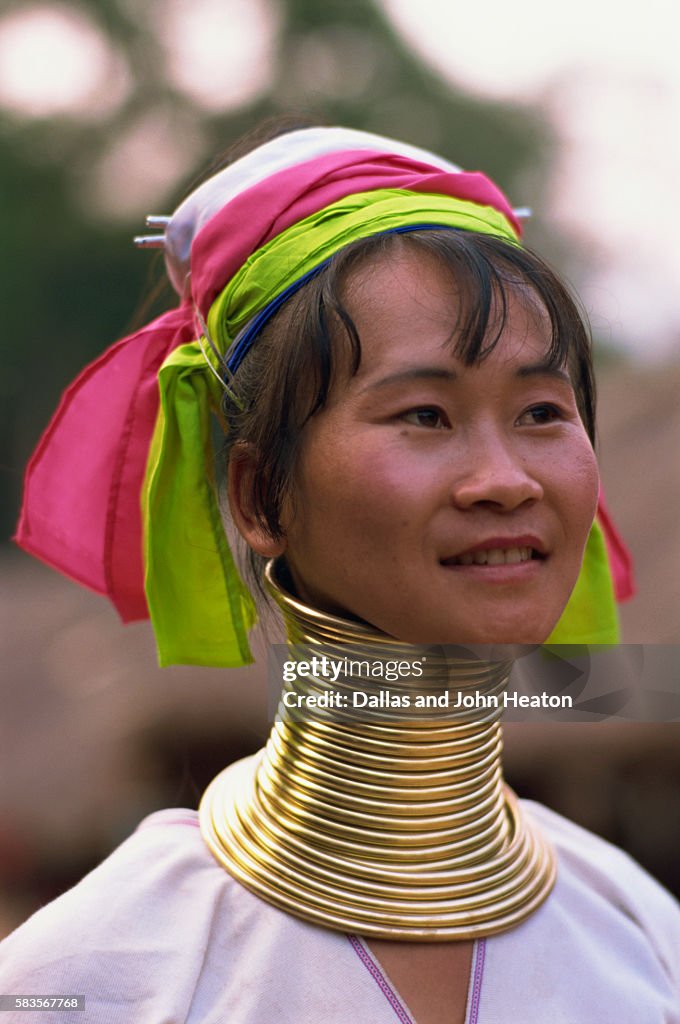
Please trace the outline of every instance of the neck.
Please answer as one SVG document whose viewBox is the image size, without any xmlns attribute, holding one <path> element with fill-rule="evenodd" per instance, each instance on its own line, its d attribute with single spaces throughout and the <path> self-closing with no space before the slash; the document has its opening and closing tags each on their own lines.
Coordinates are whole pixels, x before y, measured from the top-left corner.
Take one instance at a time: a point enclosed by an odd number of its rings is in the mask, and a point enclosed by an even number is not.
<svg viewBox="0 0 680 1024">
<path fill-rule="evenodd" d="M 201 804 L 201 826 L 208 845 L 221 864 L 251 890 L 278 907 L 319 925 L 381 938 L 423 941 L 466 939 L 493 934 L 515 926 L 544 901 L 555 880 L 554 854 L 503 782 L 501 763 L 500 695 L 507 684 L 512 662 L 451 656 L 452 649 L 419 648 L 398 642 L 368 627 L 309 609 L 283 590 L 270 563 L 266 581 L 283 614 L 294 661 L 318 660 L 315 678 L 301 675 L 286 683 L 266 749 L 255 759 L 230 767 L 211 784 Z M 321 657 L 347 671 L 331 683 Z M 395 678 L 397 664 L 415 666 L 410 678 Z M 472 694 L 483 707 L 465 708 L 460 698 Z"/>
</svg>

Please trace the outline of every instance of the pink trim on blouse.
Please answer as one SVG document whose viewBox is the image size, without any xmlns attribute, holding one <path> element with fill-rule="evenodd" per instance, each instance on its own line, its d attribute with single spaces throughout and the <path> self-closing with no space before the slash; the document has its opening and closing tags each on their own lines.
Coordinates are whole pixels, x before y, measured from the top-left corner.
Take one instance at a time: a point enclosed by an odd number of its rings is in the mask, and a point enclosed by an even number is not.
<svg viewBox="0 0 680 1024">
<path fill-rule="evenodd" d="M 376 982 L 395 1013 L 401 1024 L 415 1024 L 414 1020 L 406 1010 L 402 1002 L 383 973 L 379 965 L 359 937 L 355 935 L 348 935 L 347 937 L 358 957 Z"/>
<path fill-rule="evenodd" d="M 398 1019 L 404 1024 L 415 1024 L 414 1019 L 408 1013 L 399 997 L 388 980 L 377 962 L 363 942 L 356 935 L 348 935 L 347 937 L 359 958 L 378 985 L 393 1009 Z M 479 1024 L 479 1010 L 484 969 L 486 945 L 486 940 L 482 938 L 474 942 L 473 960 L 469 986 L 466 1016 L 466 1024 Z"/>
<path fill-rule="evenodd" d="M 478 1024 L 479 1012 L 485 957 L 486 940 L 482 938 L 475 943 L 474 960 L 472 978 L 472 985 L 469 996 L 467 1019 L 467 1024 Z"/>
</svg>

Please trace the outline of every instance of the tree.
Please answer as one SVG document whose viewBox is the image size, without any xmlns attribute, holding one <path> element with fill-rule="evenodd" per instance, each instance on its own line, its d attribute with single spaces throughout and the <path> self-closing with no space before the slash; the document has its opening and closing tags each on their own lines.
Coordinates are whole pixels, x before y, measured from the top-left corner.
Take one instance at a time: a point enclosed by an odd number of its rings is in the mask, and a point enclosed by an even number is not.
<svg viewBox="0 0 680 1024">
<path fill-rule="evenodd" d="M 152 5 L 133 6 L 123 0 L 92 0 L 87 13 L 135 78 L 125 100 L 99 121 L 63 113 L 60 117 L 31 119 L 9 111 L 0 118 L 0 193 L 3 197 L 3 244 L 6 257 L 3 273 L 2 408 L 4 447 L 1 456 L 5 536 L 11 530 L 18 504 L 23 465 L 64 388 L 81 366 L 129 328 L 131 312 L 151 276 L 161 276 L 159 261 L 131 250 L 129 236 L 142 228 L 141 220 L 95 217 L 85 201 L 102 157 L 119 147 L 136 124 L 172 123 L 181 146 L 183 126 L 191 125 L 194 168 L 208 155 L 222 150 L 260 120 L 290 113 L 324 123 L 340 123 L 395 136 L 437 150 L 468 169 L 483 168 L 514 197 L 537 192 L 545 164 L 548 141 L 543 123 L 525 109 L 481 101 L 454 89 L 413 54 L 373 0 L 280 0 L 276 14 L 278 28 L 267 88 L 236 109 L 205 109 L 170 75 L 168 47 L 151 15 Z M 27 8 L 15 1 L 3 16 L 3 20 Z M 166 212 L 174 204 L 162 195 L 160 207 L 147 212 Z"/>
</svg>

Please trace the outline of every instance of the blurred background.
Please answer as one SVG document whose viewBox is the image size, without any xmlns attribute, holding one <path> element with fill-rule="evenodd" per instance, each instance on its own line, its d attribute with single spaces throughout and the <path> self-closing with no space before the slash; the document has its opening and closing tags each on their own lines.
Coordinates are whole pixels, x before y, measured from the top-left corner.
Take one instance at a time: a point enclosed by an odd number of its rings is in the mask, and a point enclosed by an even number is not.
<svg viewBox="0 0 680 1024">
<path fill-rule="evenodd" d="M 264 117 L 289 114 L 391 134 L 442 153 L 467 169 L 484 169 L 517 204 L 534 208 L 525 237 L 571 281 L 592 318 L 600 388 L 600 457 L 608 502 L 636 561 L 639 595 L 621 611 L 626 642 L 680 643 L 680 471 L 680 250 L 674 236 L 680 213 L 680 72 L 667 2 L 648 0 L 644 10 L 573 0 L 566 14 L 536 0 L 488 0 L 483 7 L 446 0 L 94 0 L 55 3 L 5 0 L 0 13 L 1 396 L 2 584 L 0 603 L 4 647 L 0 688 L 0 936 L 91 868 L 153 808 L 175 805 L 194 806 L 208 780 L 230 760 L 260 746 L 266 729 L 264 673 L 258 667 L 234 673 L 184 668 L 157 671 L 152 634 L 146 623 L 122 628 L 108 605 L 15 550 L 9 542 L 18 507 L 23 467 L 64 388 L 82 366 L 132 326 L 135 310 L 153 290 L 148 315 L 172 303 L 172 294 L 154 288 L 164 275 L 157 259 L 130 246 L 147 213 L 169 213 L 201 168 Z M 506 762 L 511 783 L 628 849 L 667 885 L 678 891 L 680 725 L 601 724 L 509 727 Z"/>
</svg>

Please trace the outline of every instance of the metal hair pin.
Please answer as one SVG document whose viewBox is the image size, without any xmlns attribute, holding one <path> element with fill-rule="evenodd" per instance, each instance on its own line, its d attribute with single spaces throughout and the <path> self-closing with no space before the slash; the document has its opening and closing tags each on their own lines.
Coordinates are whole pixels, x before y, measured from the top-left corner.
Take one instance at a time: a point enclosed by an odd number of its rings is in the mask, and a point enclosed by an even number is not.
<svg viewBox="0 0 680 1024">
<path fill-rule="evenodd" d="M 199 329 L 197 340 L 201 351 L 210 370 L 219 382 L 225 392 L 239 409 L 243 409 L 243 404 L 239 398 L 233 386 L 233 376 L 226 361 L 211 338 L 206 321 L 198 307 L 194 305 L 194 313 Z M 223 372 L 224 376 L 217 372 L 203 344 L 204 337 Z"/>
<path fill-rule="evenodd" d="M 141 248 L 157 249 L 165 247 L 165 234 L 159 235 L 141 235 L 133 237 L 133 243 L 136 247 Z M 145 226 L 154 229 L 165 229 L 170 222 L 171 218 L 169 215 L 147 215 L 145 219 Z"/>
<path fill-rule="evenodd" d="M 171 219 L 171 215 L 147 215 L 145 219 L 145 226 L 151 228 L 166 228 Z"/>
<path fill-rule="evenodd" d="M 142 236 L 133 236 L 133 243 L 137 248 L 154 249 L 161 249 L 165 247 L 165 239 L 164 235 L 146 235 Z"/>
</svg>

